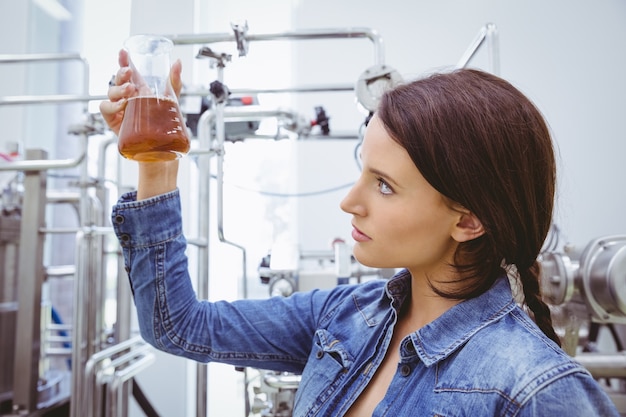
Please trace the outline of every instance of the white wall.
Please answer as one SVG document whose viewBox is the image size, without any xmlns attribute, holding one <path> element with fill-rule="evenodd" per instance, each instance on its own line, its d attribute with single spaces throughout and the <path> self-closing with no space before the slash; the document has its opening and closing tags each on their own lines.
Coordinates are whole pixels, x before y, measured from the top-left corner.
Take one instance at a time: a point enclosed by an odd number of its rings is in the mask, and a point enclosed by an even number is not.
<svg viewBox="0 0 626 417">
<path fill-rule="evenodd" d="M 28 27 L 24 23 L 29 16 L 30 8 L 28 2 L 10 2 L 10 0 L 1 0 L 3 13 L 0 13 L 0 54 L 22 54 L 27 52 L 27 33 Z M 0 107 L 0 121 L 4 127 L 4 134 L 0 136 L 0 152 L 6 152 L 5 146 L 9 138 L 20 138 L 24 132 L 21 122 L 24 112 L 24 108 L 14 107 Z M 3 96 L 24 94 L 25 78 L 25 71 L 17 69 L 15 65 L 0 65 L 0 91 Z M 12 11 L 11 13 L 4 13 L 10 7 Z"/>
</svg>

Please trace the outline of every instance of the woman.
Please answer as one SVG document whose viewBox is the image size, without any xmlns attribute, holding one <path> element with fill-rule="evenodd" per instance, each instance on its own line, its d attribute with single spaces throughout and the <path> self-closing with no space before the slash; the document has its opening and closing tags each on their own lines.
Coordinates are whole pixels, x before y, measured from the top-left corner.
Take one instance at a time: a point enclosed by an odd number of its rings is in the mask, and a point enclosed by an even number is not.
<svg viewBox="0 0 626 417">
<path fill-rule="evenodd" d="M 555 163 L 550 134 L 541 115 L 528 99 L 505 80 L 476 70 L 460 70 L 408 83 L 386 93 L 367 128 L 361 149 L 362 173 L 340 207 L 353 216 L 354 255 L 362 264 L 379 268 L 404 268 L 393 278 L 262 300 L 239 300 L 232 303 L 197 301 L 189 278 L 176 179 L 178 163 L 139 163 L 138 191 L 122 196 L 111 217 L 123 251 L 137 308 L 142 336 L 158 349 L 203 362 L 214 361 L 303 374 L 294 405 L 294 416 L 618 416 L 615 406 L 589 373 L 560 349 L 548 308 L 539 295 L 539 266 L 536 260 L 550 226 L 555 186 Z M 120 53 L 121 68 L 100 111 L 111 128 L 118 131 L 126 99 L 134 94 L 125 53 Z M 519 306 L 513 298 L 510 281 L 522 290 L 525 306 Z M 172 67 L 173 84 L 180 87 L 180 62 Z"/>
</svg>

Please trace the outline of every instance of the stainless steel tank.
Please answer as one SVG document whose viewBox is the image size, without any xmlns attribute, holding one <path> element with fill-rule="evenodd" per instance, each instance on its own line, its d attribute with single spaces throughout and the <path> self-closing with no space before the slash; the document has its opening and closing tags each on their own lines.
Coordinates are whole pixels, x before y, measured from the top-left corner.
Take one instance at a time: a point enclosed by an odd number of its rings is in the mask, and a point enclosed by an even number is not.
<svg viewBox="0 0 626 417">
<path fill-rule="evenodd" d="M 8 213 L 3 210 L 0 214 L 0 403 L 11 398 L 13 387 L 13 368 L 15 349 L 16 324 L 18 304 L 17 299 L 17 270 L 19 247 L 20 226 L 21 218 L 17 212 Z"/>
</svg>

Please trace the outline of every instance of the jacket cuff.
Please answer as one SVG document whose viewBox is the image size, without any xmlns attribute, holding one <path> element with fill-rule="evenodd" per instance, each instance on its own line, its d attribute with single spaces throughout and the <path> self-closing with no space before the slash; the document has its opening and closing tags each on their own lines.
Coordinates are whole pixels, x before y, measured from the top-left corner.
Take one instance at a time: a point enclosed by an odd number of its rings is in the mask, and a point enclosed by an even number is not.
<svg viewBox="0 0 626 417">
<path fill-rule="evenodd" d="M 147 247 L 157 245 L 176 238 L 182 234 L 182 221 L 180 195 L 178 189 L 167 193 L 139 201 L 136 200 L 136 190 L 122 195 L 112 210 L 111 219 L 115 234 L 123 247 Z"/>
</svg>

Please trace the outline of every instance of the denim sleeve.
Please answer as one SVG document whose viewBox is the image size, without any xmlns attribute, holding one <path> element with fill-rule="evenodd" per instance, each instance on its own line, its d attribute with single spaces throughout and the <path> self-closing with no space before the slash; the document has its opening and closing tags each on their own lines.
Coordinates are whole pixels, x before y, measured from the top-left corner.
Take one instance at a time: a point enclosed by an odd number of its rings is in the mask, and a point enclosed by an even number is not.
<svg viewBox="0 0 626 417">
<path fill-rule="evenodd" d="M 112 220 L 115 232 L 121 245 L 137 311 L 141 335 L 148 342 L 160 350 L 202 362 L 216 361 L 239 366 L 247 366 L 293 372 L 301 372 L 308 357 L 321 307 L 327 300 L 327 292 L 297 293 L 290 297 L 277 297 L 261 300 L 240 300 L 233 302 L 210 302 L 197 299 L 189 276 L 185 238 L 183 234 L 179 194 L 175 191 L 146 200 L 135 201 L 135 192 L 124 195 L 113 209 Z"/>
<path fill-rule="evenodd" d="M 526 417 L 560 416 L 575 417 L 601 416 L 606 417 L 621 417 L 615 406 L 607 394 L 587 372 L 577 372 L 562 376 L 543 387 L 524 404 L 515 416 Z"/>
</svg>

